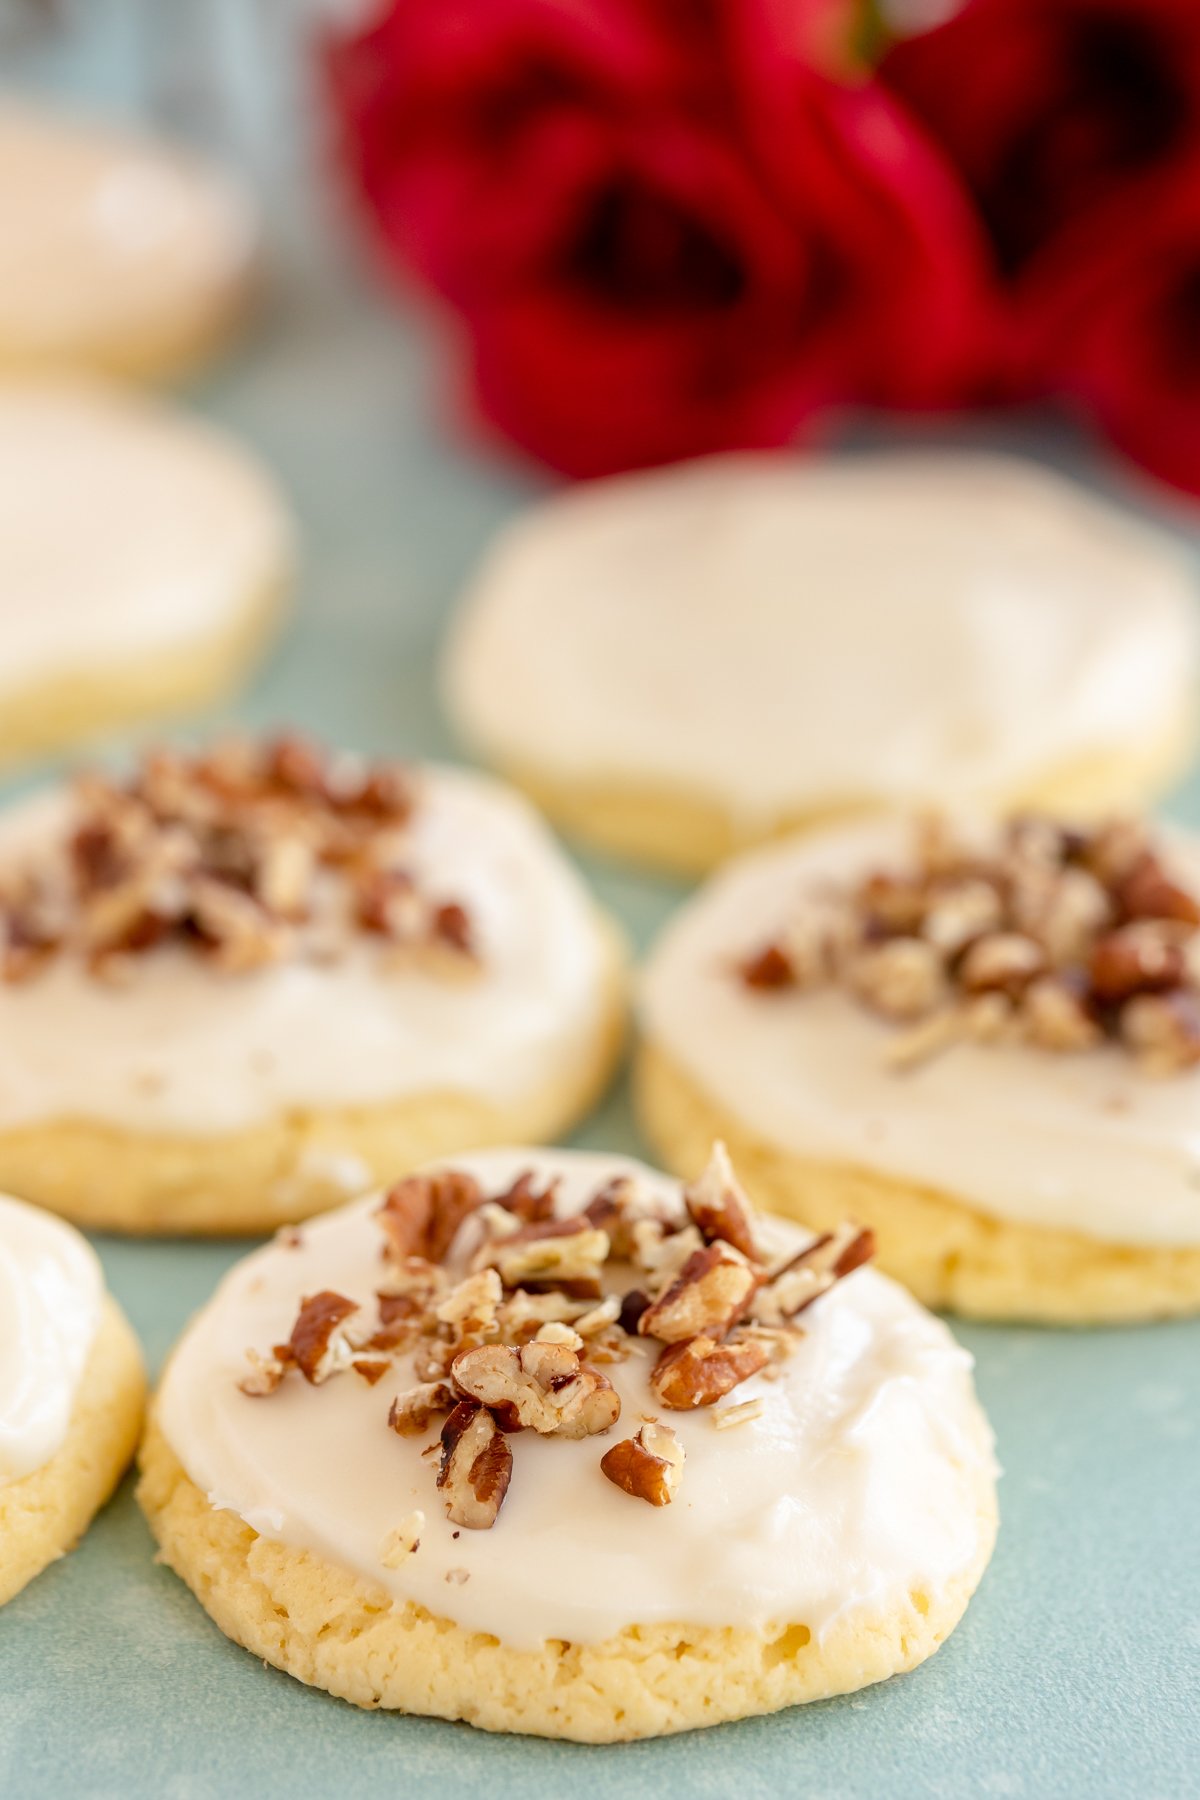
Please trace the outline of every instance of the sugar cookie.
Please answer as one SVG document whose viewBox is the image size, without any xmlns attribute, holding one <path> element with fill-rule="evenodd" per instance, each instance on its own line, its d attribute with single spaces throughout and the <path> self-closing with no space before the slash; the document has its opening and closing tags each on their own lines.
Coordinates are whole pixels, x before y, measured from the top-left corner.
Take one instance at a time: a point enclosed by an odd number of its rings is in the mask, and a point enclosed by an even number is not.
<svg viewBox="0 0 1200 1800">
<path fill-rule="evenodd" d="M 702 870 L 753 840 L 907 802 L 1041 803 L 1092 812 L 1142 799 L 1182 769 L 1191 743 L 1197 676 L 1194 576 L 1168 538 L 1034 463 L 961 455 L 878 455 L 808 464 L 792 456 L 728 456 L 573 489 L 516 520 L 487 557 L 450 639 L 445 671 L 446 702 L 465 739 L 580 836 L 654 864 Z"/>
<path fill-rule="evenodd" d="M 609 1074 L 622 1036 L 623 988 L 619 942 L 527 803 L 491 780 L 441 767 L 412 768 L 329 755 L 294 737 L 267 743 L 226 743 L 200 754 L 149 752 L 126 781 L 93 776 L 14 809 L 0 824 L 0 911 L 7 937 L 0 982 L 0 1184 L 95 1227 L 140 1232 L 259 1231 L 341 1201 L 411 1161 L 467 1145 L 558 1133 L 583 1111 Z"/>
<path fill-rule="evenodd" d="M 755 1199 L 820 1229 L 850 1211 L 876 1228 L 881 1264 L 929 1304 L 987 1317 L 1080 1323 L 1146 1318 L 1200 1310 L 1200 1170 L 1194 1144 L 1200 1092 L 1200 1001 L 1194 980 L 1200 916 L 1200 844 L 1180 836 L 1162 840 L 1134 822 L 1084 832 L 1031 818 L 963 833 L 943 825 L 869 825 L 752 852 L 723 871 L 670 923 L 645 970 L 638 1089 L 644 1128 L 669 1164 L 687 1169 L 712 1130 L 724 1131 Z"/>
<path fill-rule="evenodd" d="M 896 1285 L 860 1266 L 871 1244 L 853 1225 L 817 1242 L 785 1222 L 753 1216 L 721 1151 L 689 1192 L 628 1158 L 564 1151 L 511 1150 L 477 1154 L 400 1181 L 387 1197 L 357 1202 L 246 1258 L 187 1329 L 168 1366 L 143 1452 L 139 1496 L 165 1557 L 225 1632 L 258 1656 L 358 1704 L 464 1719 L 482 1727 L 602 1742 L 682 1730 L 859 1688 L 922 1662 L 957 1623 L 990 1555 L 996 1523 L 992 1438 L 972 1392 L 969 1357 Z"/>
<path fill-rule="evenodd" d="M 132 1456 L 140 1428 L 145 1385 L 140 1352 L 127 1322 L 105 1290 L 99 1263 L 88 1245 L 69 1225 L 19 1201 L 0 1195 L 0 1605 L 10 1599 L 48 1564 L 70 1550 L 113 1489 Z"/>
</svg>

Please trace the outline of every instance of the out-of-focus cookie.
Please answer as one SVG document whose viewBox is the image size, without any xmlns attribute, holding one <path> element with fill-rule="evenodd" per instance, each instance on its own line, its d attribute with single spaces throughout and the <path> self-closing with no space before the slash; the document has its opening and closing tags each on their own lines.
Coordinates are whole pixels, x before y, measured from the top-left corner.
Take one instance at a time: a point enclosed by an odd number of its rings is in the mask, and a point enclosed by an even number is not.
<svg viewBox="0 0 1200 1800">
<path fill-rule="evenodd" d="M 997 1521 L 991 1435 L 974 1396 L 967 1353 L 896 1285 L 864 1268 L 870 1238 L 851 1224 L 824 1240 L 752 1214 L 721 1151 L 688 1191 L 626 1157 L 510 1148 L 424 1171 L 279 1240 L 236 1266 L 184 1334 L 166 1370 L 143 1451 L 139 1497 L 167 1561 L 229 1636 L 269 1662 L 355 1703 L 466 1720 L 483 1728 L 602 1742 L 686 1730 L 859 1688 L 924 1661 L 956 1625 L 989 1559 Z"/>
<path fill-rule="evenodd" d="M 78 119 L 8 100 L 0 108 L 0 367 L 27 370 L 67 369 L 159 378 L 177 374 L 206 357 L 225 340 L 244 310 L 252 285 L 258 234 L 254 209 L 241 185 L 186 152 L 127 127 Z"/>
<path fill-rule="evenodd" d="M 223 432 L 164 404 L 88 382 L 0 382 L 0 763 L 60 748 L 107 730 L 208 702 L 235 686 L 275 625 L 292 570 L 292 530 L 288 510 L 272 478 L 252 456 Z"/>
<path fill-rule="evenodd" d="M 453 629 L 445 669 L 446 700 L 464 739 L 582 837 L 650 863 L 700 871 L 754 840 L 907 803 L 1041 804 L 1092 813 L 1143 799 L 1180 771 L 1190 751 L 1196 706 L 1195 577 L 1169 539 L 1038 464 L 958 453 L 878 455 L 810 463 L 785 455 L 724 457 L 572 489 L 517 519 L 489 553 Z"/>
<path fill-rule="evenodd" d="M 7 1601 L 47 1565 L 71 1549 L 116 1484 L 132 1456 L 140 1428 L 145 1386 L 140 1350 L 123 1314 L 105 1291 L 100 1265 L 90 1247 L 70 1226 L 22 1202 L 0 1195 L 0 1605 Z"/>
<path fill-rule="evenodd" d="M 712 1131 L 724 1131 L 755 1200 L 822 1230 L 849 1211 L 876 1230 L 880 1262 L 928 1304 L 986 1317 L 1084 1324 L 1200 1311 L 1200 1176 L 1194 1127 L 1200 1102 L 1200 845 L 1131 821 L 1085 831 L 1031 816 L 1005 826 L 867 825 L 750 852 L 717 875 L 670 923 L 646 965 L 637 1091 L 645 1131 L 669 1164 L 687 1170 Z"/>
<path fill-rule="evenodd" d="M 565 1131 L 608 1079 L 623 1033 L 622 945 L 527 802 L 490 779 L 441 767 L 411 767 L 330 754 L 296 737 L 262 743 L 225 742 L 204 753 L 149 752 L 124 781 L 92 774 L 0 818 L 0 1184 L 91 1226 L 134 1232 L 256 1232 L 342 1201 L 414 1161 L 458 1147 Z"/>
</svg>

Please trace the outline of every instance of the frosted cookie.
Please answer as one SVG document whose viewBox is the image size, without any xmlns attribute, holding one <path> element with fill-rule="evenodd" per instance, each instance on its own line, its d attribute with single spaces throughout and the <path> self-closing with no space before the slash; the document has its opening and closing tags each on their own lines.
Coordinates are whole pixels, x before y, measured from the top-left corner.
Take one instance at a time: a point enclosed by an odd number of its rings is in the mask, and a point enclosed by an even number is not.
<svg viewBox="0 0 1200 1800">
<path fill-rule="evenodd" d="M 787 455 L 726 457 L 579 487 L 524 515 L 500 537 L 470 591 L 448 647 L 446 699 L 463 737 L 580 836 L 652 863 L 696 871 L 765 836 L 905 803 L 1041 804 L 1090 813 L 1138 801 L 1182 769 L 1191 743 L 1197 676 L 1194 578 L 1169 540 L 1054 474 L 1010 458 L 883 455 L 807 464 Z"/>
<path fill-rule="evenodd" d="M 8 1600 L 45 1567 L 71 1549 L 113 1489 L 132 1456 L 140 1429 L 145 1386 L 140 1351 L 124 1316 L 105 1291 L 101 1268 L 92 1250 L 70 1226 L 19 1201 L 0 1195 L 0 1605 Z"/>
<path fill-rule="evenodd" d="M 645 1129 L 669 1164 L 686 1169 L 714 1129 L 726 1135 L 755 1199 L 820 1229 L 849 1210 L 876 1229 L 881 1263 L 927 1303 L 981 1316 L 1077 1323 L 1142 1319 L 1200 1310 L 1200 1169 L 1195 1138 L 1200 1096 L 1200 843 L 1128 823 L 1080 831 L 1030 817 L 968 832 L 937 822 L 864 826 L 750 853 L 723 872 L 670 922 L 644 973 L 638 1091 Z"/>
<path fill-rule="evenodd" d="M 228 177 L 170 145 L 121 126 L 84 121 L 6 101 L 0 108 L 0 367 L 84 370 L 157 377 L 176 374 L 202 359 L 224 340 L 244 309 L 250 290 L 257 248 L 257 222 L 245 191 Z"/>
<path fill-rule="evenodd" d="M 0 762 L 62 747 L 98 732 L 209 701 L 234 685 L 273 627 L 291 568 L 291 526 L 281 496 L 260 465 L 222 432 L 165 406 L 88 383 L 0 383 Z"/>
<path fill-rule="evenodd" d="M 622 1033 L 623 987 L 618 940 L 526 802 L 493 782 L 466 773 L 330 755 L 295 737 L 260 744 L 227 742 L 202 753 L 150 752 L 125 780 L 95 775 L 15 809 L 0 821 L 0 1184 L 91 1226 L 135 1232 L 257 1232 L 363 1192 L 387 1172 L 452 1148 L 559 1132 L 584 1110 L 610 1073 Z"/>
<path fill-rule="evenodd" d="M 689 1191 L 628 1158 L 566 1151 L 494 1150 L 422 1172 L 256 1252 L 230 1273 L 172 1354 L 143 1449 L 139 1496 L 164 1555 L 224 1631 L 259 1657 L 357 1704 L 467 1720 L 484 1728 L 603 1742 L 684 1730 L 855 1689 L 915 1666 L 935 1650 L 959 1620 L 990 1556 L 997 1521 L 991 1434 L 974 1398 L 968 1355 L 903 1290 L 865 1268 L 870 1237 L 851 1224 L 822 1239 L 751 1213 L 721 1148 Z"/>
</svg>

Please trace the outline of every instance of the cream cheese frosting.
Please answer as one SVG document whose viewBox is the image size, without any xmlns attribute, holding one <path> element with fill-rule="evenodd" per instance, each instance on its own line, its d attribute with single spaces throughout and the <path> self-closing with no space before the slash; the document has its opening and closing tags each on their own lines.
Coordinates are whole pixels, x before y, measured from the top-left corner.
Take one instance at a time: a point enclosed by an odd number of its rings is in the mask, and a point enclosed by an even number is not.
<svg viewBox="0 0 1200 1800">
<path fill-rule="evenodd" d="M 194 313 L 201 327 L 210 309 L 221 309 L 245 278 L 255 251 L 258 227 L 246 193 L 229 178 L 162 143 L 114 125 L 83 122 L 7 101 L 0 109 L 0 357 L 71 360 L 99 356 L 131 339 L 173 332 Z"/>
<path fill-rule="evenodd" d="M 675 915 L 642 974 L 640 1008 L 644 1030 L 703 1090 L 767 1140 L 808 1159 L 850 1165 L 932 1188 L 1000 1220 L 1072 1231 L 1109 1243 L 1167 1247 L 1200 1246 L 1200 1070 L 1157 1079 L 1143 1071 L 1115 1044 L 1065 1055 L 1023 1044 L 961 1042 L 902 1072 L 889 1065 L 887 1050 L 896 1030 L 840 987 L 785 995 L 757 994 L 736 977 L 736 960 L 775 935 L 802 894 L 882 868 L 904 868 L 907 834 L 901 825 L 881 822 L 752 852 L 728 866 Z M 1200 877 L 1200 843 L 1176 836 L 1168 841 L 1171 861 L 1194 888 Z"/>
<path fill-rule="evenodd" d="M 639 1413 L 660 1412 L 646 1382 L 654 1351 L 638 1339 L 628 1360 L 604 1368 L 620 1394 L 623 1414 L 608 1439 L 512 1438 L 514 1473 L 504 1507 L 491 1530 L 459 1530 L 446 1521 L 425 1447 L 437 1437 L 399 1438 L 385 1428 L 390 1400 L 413 1380 L 406 1357 L 373 1388 L 349 1373 L 314 1388 L 294 1379 L 265 1401 L 241 1393 L 247 1350 L 287 1337 L 301 1296 L 328 1287 L 369 1305 L 379 1281 L 378 1198 L 351 1204 L 305 1228 L 298 1246 L 277 1241 L 237 1264 L 184 1335 L 164 1375 L 157 1415 L 172 1450 L 214 1506 L 231 1509 L 262 1535 L 331 1560 L 392 1594 L 521 1649 L 555 1638 L 594 1643 L 636 1622 L 746 1626 L 804 1621 L 817 1638 L 835 1620 L 857 1611 L 876 1615 L 914 1589 L 932 1591 L 977 1560 L 980 1544 L 979 1492 L 994 1472 L 990 1438 L 973 1399 L 969 1357 L 944 1328 L 887 1278 L 859 1270 L 810 1308 L 799 1344 L 776 1382 L 753 1376 L 736 1397 L 762 1399 L 759 1417 L 719 1432 L 706 1412 L 668 1414 L 686 1452 L 685 1482 L 675 1503 L 658 1511 L 618 1491 L 597 1467 L 607 1443 L 635 1431 Z M 518 1149 L 480 1153 L 453 1160 L 496 1192 L 526 1169 L 561 1178 L 559 1209 L 574 1212 L 611 1178 L 624 1172 L 678 1205 L 678 1185 L 626 1158 L 591 1153 Z M 402 1518 L 423 1511 L 419 1548 L 396 1570 L 382 1565 L 381 1548 Z M 762 1222 L 774 1251 L 802 1247 L 808 1235 L 778 1221 Z"/>
<path fill-rule="evenodd" d="M 500 1107 L 551 1083 L 565 1061 L 589 1057 L 610 1003 L 611 958 L 584 887 L 528 804 L 488 778 L 446 768 L 420 768 L 406 860 L 418 884 L 466 905 L 479 946 L 479 972 L 463 979 L 387 958 L 378 941 L 348 929 L 333 961 L 288 961 L 234 974 L 222 973 L 192 950 L 168 945 L 138 958 L 126 982 L 98 981 L 77 954 L 58 954 L 28 983 L 0 986 L 0 1130 L 56 1119 L 88 1119 L 137 1131 L 216 1135 L 268 1121 L 290 1108 L 357 1107 L 447 1091 L 475 1095 Z M 63 794 L 53 793 L 17 806 L 0 824 L 0 864 L 18 862 L 62 825 Z"/>
<path fill-rule="evenodd" d="M 45 1466 L 65 1439 L 84 1367 L 99 1325 L 104 1287 L 99 1262 L 83 1237 L 61 1221 L 16 1199 L 0 1195 L 0 1488 Z"/>
<path fill-rule="evenodd" d="M 250 456 L 221 432 L 162 404 L 87 382 L 17 380 L 0 384 L 0 697 L 73 676 L 88 677 L 223 639 L 281 584 L 290 560 L 291 529 L 284 503 L 270 478 Z"/>
<path fill-rule="evenodd" d="M 1038 776 L 1181 726 L 1193 698 L 1197 664 L 1193 577 L 1170 540 L 1043 468 L 998 456 L 898 454 L 806 463 L 789 456 L 729 456 L 590 485 L 555 498 L 517 520 L 496 543 L 467 597 L 447 652 L 446 699 L 464 734 L 502 767 L 704 794 L 751 829 L 814 806 L 1006 794 Z"/>
</svg>

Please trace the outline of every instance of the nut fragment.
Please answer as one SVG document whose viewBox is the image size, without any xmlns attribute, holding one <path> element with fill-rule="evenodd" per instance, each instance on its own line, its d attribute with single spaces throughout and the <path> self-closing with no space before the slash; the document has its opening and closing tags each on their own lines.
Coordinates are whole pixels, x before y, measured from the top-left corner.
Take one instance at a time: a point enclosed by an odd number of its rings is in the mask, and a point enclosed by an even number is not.
<svg viewBox="0 0 1200 1800">
<path fill-rule="evenodd" d="M 1045 953 L 1032 938 L 1016 932 L 994 932 L 976 940 L 967 951 L 959 967 L 958 978 L 963 989 L 970 994 L 998 991 L 1011 996 L 1018 996 L 1045 967 Z"/>
<path fill-rule="evenodd" d="M 1062 976 L 1044 976 L 1034 981 L 1023 996 L 1022 1019 L 1031 1042 L 1045 1049 L 1063 1052 L 1083 1050 L 1098 1042 L 1102 1036 L 1101 1027 L 1087 1006 L 1081 984 L 1075 986 Z"/>
<path fill-rule="evenodd" d="M 438 1414 L 451 1411 L 457 1403 L 457 1395 L 448 1382 L 439 1380 L 420 1384 L 398 1394 L 393 1400 L 388 1415 L 388 1426 L 399 1435 L 404 1437 L 424 1435 Z"/>
<path fill-rule="evenodd" d="M 777 1326 L 792 1320 L 839 1281 L 869 1260 L 874 1251 L 874 1237 L 871 1231 L 847 1223 L 823 1235 L 777 1270 L 753 1298 L 752 1316 L 756 1322 L 768 1326 Z"/>
<path fill-rule="evenodd" d="M 1122 1036 L 1149 1073 L 1163 1075 L 1175 1074 L 1200 1062 L 1200 997 L 1190 991 L 1181 990 L 1170 994 L 1137 996 L 1121 1009 L 1120 1026 Z"/>
<path fill-rule="evenodd" d="M 1139 993 L 1163 992 L 1180 983 L 1185 973 L 1185 960 L 1181 946 L 1166 924 L 1156 921 L 1142 921 L 1122 927 L 1100 938 L 1093 949 L 1088 971 L 1093 991 L 1102 1001 L 1119 1002 Z"/>
<path fill-rule="evenodd" d="M 359 1310 L 356 1302 L 331 1290 L 324 1290 L 303 1300 L 287 1345 L 276 1346 L 275 1357 L 293 1364 L 310 1384 L 318 1385 L 350 1364 L 354 1351 L 345 1333 L 339 1329 L 345 1320 Z"/>
<path fill-rule="evenodd" d="M 594 1227 L 584 1214 L 567 1218 L 551 1219 L 524 1227 L 521 1231 L 495 1244 L 485 1245 L 480 1253 L 497 1270 L 505 1288 L 560 1285 L 580 1297 L 601 1297 L 600 1271 L 611 1249 L 607 1233 Z"/>
<path fill-rule="evenodd" d="M 435 1264 L 446 1255 L 464 1219 L 482 1203 L 484 1196 L 479 1184 L 470 1174 L 456 1170 L 442 1170 L 430 1174 L 412 1175 L 396 1183 L 388 1193 L 376 1216 L 386 1236 L 388 1257 L 397 1263 L 415 1255 Z"/>
<path fill-rule="evenodd" d="M 385 1538 L 380 1548 L 380 1560 L 383 1566 L 390 1569 L 398 1569 L 419 1549 L 426 1522 L 424 1510 L 416 1509 L 398 1523 Z"/>
<path fill-rule="evenodd" d="M 731 1245 L 718 1241 L 694 1253 L 666 1292 L 642 1313 L 638 1321 L 638 1334 L 657 1338 L 671 1344 L 703 1333 L 720 1338 L 743 1316 L 760 1278 L 743 1254 Z"/>
<path fill-rule="evenodd" d="M 732 1245 L 751 1261 L 757 1255 L 749 1203 L 736 1178 L 725 1145 L 718 1140 L 713 1146 L 708 1164 L 698 1180 L 684 1190 L 684 1200 L 689 1214 L 707 1243 L 719 1239 Z"/>
<path fill-rule="evenodd" d="M 462 1393 L 489 1407 L 505 1430 L 530 1429 L 542 1435 L 586 1436 L 608 1429 L 620 1414 L 620 1399 L 605 1377 L 582 1364 L 578 1353 L 564 1345 L 534 1340 L 518 1349 L 504 1345 L 487 1345 L 458 1354 L 451 1365 L 453 1380 Z"/>
<path fill-rule="evenodd" d="M 635 1435 L 612 1446 L 601 1459 L 600 1467 L 607 1478 L 626 1493 L 657 1507 L 667 1505 L 674 1499 L 681 1482 L 685 1457 L 683 1448 L 672 1428 L 647 1421 Z"/>
<path fill-rule="evenodd" d="M 894 939 L 877 947 L 859 952 L 850 965 L 850 979 L 856 991 L 872 1008 L 889 1018 L 900 1021 L 916 1020 L 935 1009 L 946 996 L 947 981 L 941 957 L 935 948 L 921 939 L 907 937 Z"/>
<path fill-rule="evenodd" d="M 671 1410 L 685 1410 L 712 1405 L 765 1366 L 771 1357 L 767 1345 L 755 1339 L 729 1340 L 722 1344 L 703 1334 L 665 1347 L 650 1377 L 650 1386 L 660 1403 Z"/>
<path fill-rule="evenodd" d="M 488 1529 L 494 1524 L 509 1487 L 512 1470 L 512 1450 L 489 1411 L 469 1398 L 458 1403 L 447 1419 L 441 1431 L 442 1454 L 436 1484 L 443 1493 L 448 1518 L 457 1525 L 471 1529 Z"/>
</svg>

